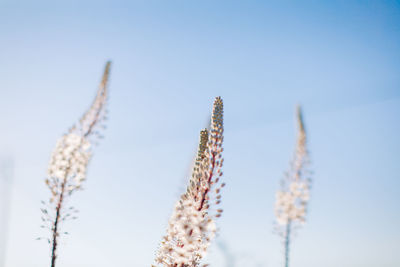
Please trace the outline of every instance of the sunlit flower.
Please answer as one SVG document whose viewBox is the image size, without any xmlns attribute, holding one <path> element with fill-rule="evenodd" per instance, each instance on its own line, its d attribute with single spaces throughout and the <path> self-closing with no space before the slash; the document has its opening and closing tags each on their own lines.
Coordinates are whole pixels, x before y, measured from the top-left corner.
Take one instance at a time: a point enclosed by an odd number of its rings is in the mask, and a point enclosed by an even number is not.
<svg viewBox="0 0 400 267">
<path fill-rule="evenodd" d="M 170 218 L 166 236 L 164 236 L 157 253 L 155 264 L 166 267 L 195 267 L 200 266 L 200 262 L 215 235 L 216 229 L 215 219 L 221 215 L 222 210 L 212 208 L 220 203 L 220 191 L 224 184 L 219 184 L 219 180 L 222 175 L 221 169 L 223 164 L 222 154 L 223 130 L 223 105 L 221 97 L 217 97 L 214 103 L 211 122 L 211 130 L 206 129 L 200 132 L 200 141 L 197 156 L 187 190 L 176 204 L 172 214 Z"/>
</svg>

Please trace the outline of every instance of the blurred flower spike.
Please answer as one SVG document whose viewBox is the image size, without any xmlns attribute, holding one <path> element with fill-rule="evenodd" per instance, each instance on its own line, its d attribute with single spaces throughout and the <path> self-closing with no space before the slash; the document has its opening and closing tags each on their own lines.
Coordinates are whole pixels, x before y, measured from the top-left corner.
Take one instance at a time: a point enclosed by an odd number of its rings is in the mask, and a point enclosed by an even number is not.
<svg viewBox="0 0 400 267">
<path fill-rule="evenodd" d="M 101 131 L 104 127 L 107 112 L 106 107 L 108 96 L 108 84 L 111 62 L 107 62 L 101 82 L 95 98 L 89 109 L 82 117 L 77 124 L 70 128 L 70 130 L 58 140 L 55 148 L 51 156 L 48 171 L 48 178 L 44 181 L 52 193 L 48 203 L 43 201 L 42 216 L 43 223 L 42 228 L 48 228 L 52 235 L 47 239 L 51 246 L 51 267 L 56 266 L 58 240 L 60 235 L 60 224 L 66 220 L 71 219 L 75 219 L 77 211 L 72 207 L 67 207 L 65 201 L 74 192 L 82 188 L 82 184 L 86 178 L 88 164 L 92 155 L 92 149 L 97 140 L 102 138 Z"/>
<path fill-rule="evenodd" d="M 294 157 L 289 170 L 281 182 L 281 189 L 277 191 L 276 196 L 275 208 L 276 224 L 276 231 L 283 238 L 285 261 L 284 266 L 289 267 L 289 253 L 291 238 L 293 234 L 293 230 L 304 224 L 306 220 L 306 213 L 308 204 L 310 197 L 311 178 L 310 177 L 311 173 L 308 169 L 309 161 L 307 146 L 307 138 L 303 118 L 301 107 L 297 106 L 297 118 L 298 130 L 296 146 Z"/>
</svg>

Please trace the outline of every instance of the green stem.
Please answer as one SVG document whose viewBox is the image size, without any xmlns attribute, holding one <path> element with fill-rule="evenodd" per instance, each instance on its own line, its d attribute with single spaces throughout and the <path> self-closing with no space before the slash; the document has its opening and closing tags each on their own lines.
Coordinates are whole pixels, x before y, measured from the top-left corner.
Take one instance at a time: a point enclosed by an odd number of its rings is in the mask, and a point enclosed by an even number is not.
<svg viewBox="0 0 400 267">
<path fill-rule="evenodd" d="M 289 220 L 286 226 L 285 239 L 284 245 L 285 255 L 285 267 L 289 267 L 289 259 L 290 243 L 290 239 L 291 225 L 291 221 Z"/>
<path fill-rule="evenodd" d="M 53 226 L 52 249 L 51 263 L 51 267 L 55 267 L 55 265 L 57 254 L 56 256 L 58 233 L 58 226 L 60 219 L 61 215 L 61 211 L 63 200 L 64 195 L 65 185 L 66 182 L 64 181 L 61 187 L 61 192 L 60 196 L 56 209 L 56 216 L 55 221 Z"/>
</svg>

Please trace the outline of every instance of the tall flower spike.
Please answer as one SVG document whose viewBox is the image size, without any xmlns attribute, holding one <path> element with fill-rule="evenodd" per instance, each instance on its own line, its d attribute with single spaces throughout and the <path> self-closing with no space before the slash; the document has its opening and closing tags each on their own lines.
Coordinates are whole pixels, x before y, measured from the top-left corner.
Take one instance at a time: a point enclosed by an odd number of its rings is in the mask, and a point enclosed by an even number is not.
<svg viewBox="0 0 400 267">
<path fill-rule="evenodd" d="M 92 146 L 95 138 L 100 138 L 98 129 L 101 125 L 105 118 L 108 89 L 108 80 L 111 62 L 107 62 L 101 83 L 94 101 L 89 109 L 83 116 L 77 124 L 75 125 L 63 136 L 58 141 L 50 159 L 48 170 L 48 177 L 45 181 L 51 192 L 51 196 L 49 203 L 43 202 L 45 206 L 41 209 L 43 214 L 42 219 L 44 225 L 41 227 L 50 229 L 52 235 L 47 239 L 51 246 L 51 267 L 54 267 L 56 263 L 58 243 L 59 237 L 61 233 L 60 229 L 60 225 L 64 220 L 77 218 L 73 214 L 77 212 L 73 207 L 69 208 L 65 207 L 65 201 L 74 192 L 81 189 L 81 184 L 85 181 L 88 164 L 92 154 Z"/>
<path fill-rule="evenodd" d="M 216 230 L 215 222 L 216 218 L 221 216 L 222 210 L 214 207 L 220 203 L 220 191 L 224 184 L 219 184 L 219 180 L 222 175 L 221 169 L 223 162 L 222 156 L 223 128 L 223 103 L 221 98 L 217 97 L 215 101 L 212 113 L 211 126 L 211 130 L 205 129 L 200 132 L 200 141 L 197 156 L 187 190 L 176 204 L 169 222 L 166 236 L 164 236 L 160 245 L 155 261 L 156 266 L 171 267 L 195 267 L 200 266 L 200 262 L 207 250 L 215 234 Z"/>
<path fill-rule="evenodd" d="M 298 105 L 297 110 L 297 118 L 298 130 L 295 154 L 289 172 L 287 172 L 281 184 L 282 188 L 276 192 L 275 214 L 276 216 L 276 229 L 278 234 L 283 238 L 284 252 L 284 266 L 289 267 L 289 252 L 292 232 L 294 227 L 299 226 L 305 223 L 307 206 L 308 206 L 309 194 L 311 183 L 310 174 L 307 168 L 309 164 L 306 134 L 301 108 Z"/>
</svg>

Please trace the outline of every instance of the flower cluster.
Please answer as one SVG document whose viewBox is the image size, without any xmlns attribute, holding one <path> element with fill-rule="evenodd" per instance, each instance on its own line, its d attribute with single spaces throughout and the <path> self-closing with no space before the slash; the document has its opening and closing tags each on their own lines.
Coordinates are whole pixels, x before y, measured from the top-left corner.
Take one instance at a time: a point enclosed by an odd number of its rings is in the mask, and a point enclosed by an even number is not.
<svg viewBox="0 0 400 267">
<path fill-rule="evenodd" d="M 188 199 L 179 201 L 176 205 L 172 216 L 170 219 L 167 235 L 163 238 L 156 262 L 165 266 L 198 266 L 200 260 L 205 253 L 211 240 L 213 237 L 216 230 L 214 220 L 202 212 L 201 213 L 191 200 Z"/>
<path fill-rule="evenodd" d="M 90 149 L 91 145 L 85 138 L 74 133 L 69 133 L 59 139 L 53 152 L 50 161 L 48 169 L 48 174 L 49 178 L 46 179 L 46 183 L 51 191 L 52 195 L 51 202 L 64 190 L 69 194 L 81 187 L 81 183 L 85 180 L 87 167 L 89 161 L 91 156 Z"/>
<path fill-rule="evenodd" d="M 196 160 L 193 169 L 191 178 L 187 189 L 175 206 L 174 210 L 169 222 L 166 236 L 164 236 L 157 254 L 155 262 L 158 266 L 171 267 L 187 267 L 200 266 L 200 262 L 207 250 L 215 234 L 216 230 L 215 219 L 221 216 L 222 209 L 213 209 L 214 205 L 220 204 L 221 200 L 220 191 L 224 184 L 219 184 L 219 180 L 222 175 L 221 169 L 223 164 L 222 154 L 223 130 L 223 103 L 221 98 L 217 97 L 214 103 L 210 130 L 206 129 L 200 132 L 200 141 Z"/>
<path fill-rule="evenodd" d="M 309 186 L 306 182 L 293 181 L 289 186 L 289 191 L 278 191 L 276 195 L 275 213 L 277 222 L 282 225 L 286 225 L 290 221 L 298 221 L 304 224 L 305 219 L 307 203 L 309 199 Z"/>
</svg>

